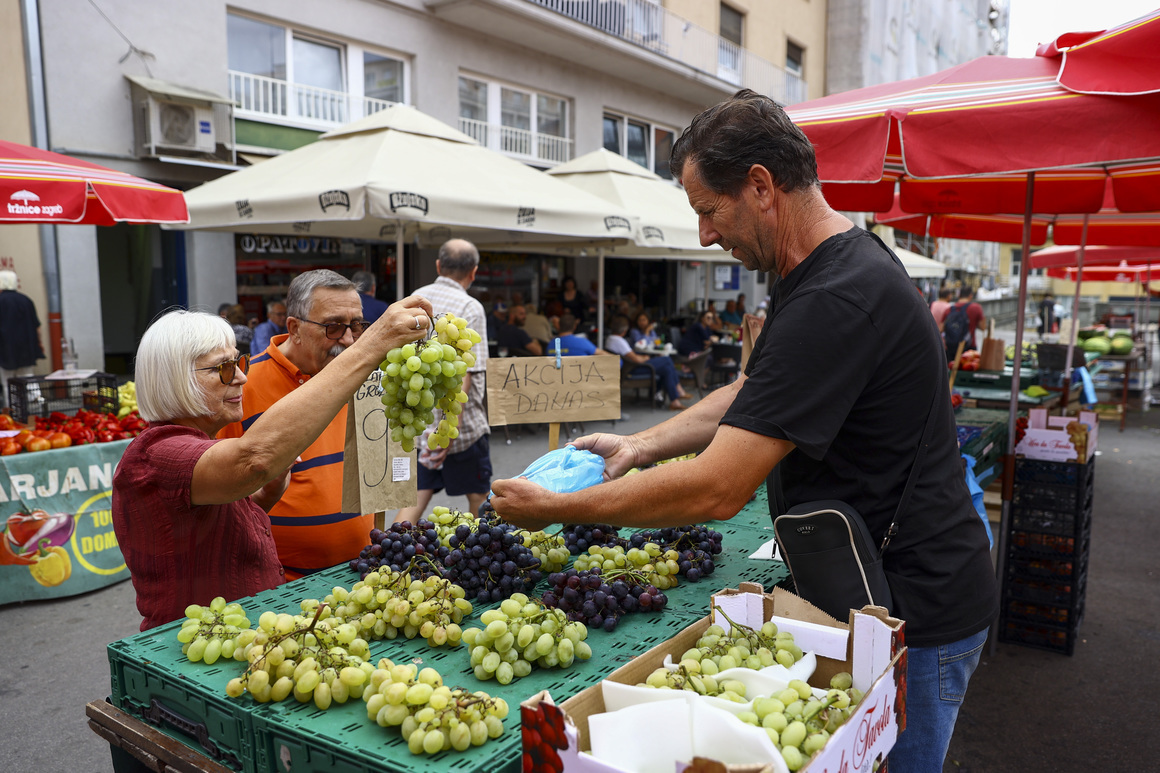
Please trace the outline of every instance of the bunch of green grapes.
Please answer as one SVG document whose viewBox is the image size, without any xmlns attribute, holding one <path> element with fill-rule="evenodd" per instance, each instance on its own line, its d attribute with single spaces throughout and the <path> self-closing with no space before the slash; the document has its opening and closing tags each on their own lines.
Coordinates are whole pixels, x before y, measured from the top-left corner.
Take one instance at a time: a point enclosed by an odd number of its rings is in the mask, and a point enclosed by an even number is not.
<svg viewBox="0 0 1160 773">
<path fill-rule="evenodd" d="M 549 608 L 521 593 L 515 593 L 500 604 L 499 608 L 486 611 L 480 618 L 484 628 L 469 628 L 463 631 L 463 639 L 470 647 L 470 663 L 477 678 L 481 680 L 495 679 L 501 684 L 508 684 L 514 679 L 528 676 L 534 664 L 546 668 L 556 667 L 567 668 L 577 659 L 587 660 L 593 652 L 587 642 L 587 628 L 580 622 L 569 622 L 564 612 Z"/>
<path fill-rule="evenodd" d="M 816 698 L 810 685 L 800 680 L 792 680 L 786 689 L 775 696 L 759 697 L 753 700 L 752 711 L 740 712 L 739 718 L 752 725 L 764 728 L 773 743 L 780 751 L 789 770 L 795 771 L 803 767 L 823 748 L 830 737 L 849 718 L 862 697 L 861 691 L 853 688 L 850 674 L 842 671 L 830 680 L 830 689 L 823 698 Z"/>
<path fill-rule="evenodd" d="M 433 754 L 450 749 L 462 751 L 500 736 L 503 732 L 502 720 L 510 713 L 506 701 L 483 692 L 473 692 L 444 685 L 442 677 L 435 669 L 428 667 L 421 670 L 414 664 L 396 664 L 385 657 L 371 673 L 368 688 L 361 694 L 366 704 L 368 718 L 383 727 L 399 727 L 412 754 Z"/>
<path fill-rule="evenodd" d="M 427 519 L 435 526 L 440 543 L 445 547 L 449 547 L 450 538 L 461 523 L 474 529 L 478 520 L 473 514 L 461 512 L 457 509 L 451 509 L 444 506 L 435 506 Z"/>
<path fill-rule="evenodd" d="M 249 664 L 245 672 L 227 683 L 226 694 L 236 699 L 247 692 L 258 702 L 281 701 L 292 695 L 301 703 L 313 701 L 318 709 L 325 710 L 335 703 L 345 703 L 349 698 L 360 698 L 374 667 L 364 659 L 370 655 L 367 641 L 358 637 L 352 625 L 334 625 L 328 620 L 321 620 L 321 608 L 312 618 L 266 611 L 259 617 L 258 629 L 242 632 L 248 642 L 237 649 Z"/>
<path fill-rule="evenodd" d="M 631 569 L 645 575 L 648 583 L 663 591 L 679 585 L 679 568 L 676 551 L 668 551 L 675 555 L 666 558 L 666 552 L 656 543 L 647 543 L 640 548 L 630 548 L 626 551 L 623 546 L 614 544 L 592 545 L 575 559 L 574 568 L 580 571 L 588 569 L 597 569 L 603 574 Z"/>
<path fill-rule="evenodd" d="M 680 663 L 690 667 L 695 663 L 699 673 L 713 675 L 728 668 L 743 667 L 757 670 L 776 664 L 789 667 L 802 658 L 803 653 L 793 639 L 792 633 L 779 631 L 773 621 L 765 622 L 759 630 L 734 622 L 725 615 L 731 626 L 728 632 L 716 624 L 709 626 L 694 646 L 682 655 Z"/>
<path fill-rule="evenodd" d="M 562 536 L 558 534 L 550 534 L 544 531 L 529 532 L 521 530 L 517 532 L 524 534 L 524 544 L 531 549 L 532 555 L 540 561 L 540 570 L 545 573 L 557 572 L 565 567 L 571 556 Z"/>
<path fill-rule="evenodd" d="M 391 350 L 380 367 L 385 376 L 380 383 L 383 389 L 382 402 L 385 407 L 392 439 L 409 452 L 414 449 L 414 438 L 435 422 L 434 409 L 442 410 L 443 416 L 428 441 L 428 448 L 446 448 L 458 434 L 458 416 L 469 397 L 462 389 L 463 375 L 476 363 L 470 348 L 481 341 L 481 335 L 467 327 L 467 320 L 444 313 L 434 323 L 435 338 L 411 343 Z"/>
<path fill-rule="evenodd" d="M 461 621 L 474 610 L 462 587 L 435 575 L 420 579 L 412 579 L 410 566 L 404 572 L 394 572 L 385 566 L 369 573 L 349 589 L 337 585 L 323 600 L 307 599 L 300 602 L 303 613 L 309 616 L 319 611 L 320 619 L 339 627 L 348 626 L 360 637 L 369 640 L 394 639 L 401 634 L 409 640 L 421 635 L 432 648 L 445 645 L 458 646 L 462 637 Z"/>
<path fill-rule="evenodd" d="M 637 685 L 657 689 L 688 690 L 704 695 L 716 697 L 738 703 L 745 703 L 747 688 L 742 681 L 728 679 L 718 680 L 715 676 L 698 672 L 695 667 L 681 665 L 673 671 L 662 666 L 650 673 L 644 682 Z"/>
<path fill-rule="evenodd" d="M 251 623 L 240 604 L 234 603 L 227 604 L 223 597 L 215 597 L 207 607 L 192 604 L 186 607 L 184 620 L 176 638 L 183 644 L 182 651 L 190 661 L 212 664 L 222 657 L 232 658 L 237 645 L 237 637 L 242 631 L 251 628 Z"/>
</svg>

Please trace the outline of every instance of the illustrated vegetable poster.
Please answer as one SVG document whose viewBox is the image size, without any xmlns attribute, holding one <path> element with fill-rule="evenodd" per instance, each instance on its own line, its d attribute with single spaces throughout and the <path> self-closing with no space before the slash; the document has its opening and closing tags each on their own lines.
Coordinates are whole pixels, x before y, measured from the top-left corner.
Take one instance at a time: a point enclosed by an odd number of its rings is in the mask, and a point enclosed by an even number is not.
<svg viewBox="0 0 1160 773">
<path fill-rule="evenodd" d="M 113 473 L 129 441 L 125 440 L 0 457 L 0 604 L 29 600 L 66 597 L 94 590 L 129 578 L 129 574 L 112 527 L 111 500 Z"/>
</svg>

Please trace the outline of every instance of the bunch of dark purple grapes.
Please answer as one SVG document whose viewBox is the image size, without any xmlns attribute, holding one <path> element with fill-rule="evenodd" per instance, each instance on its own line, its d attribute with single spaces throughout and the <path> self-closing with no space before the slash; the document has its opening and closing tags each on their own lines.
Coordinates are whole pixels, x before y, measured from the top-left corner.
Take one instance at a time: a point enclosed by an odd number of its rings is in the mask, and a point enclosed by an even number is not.
<svg viewBox="0 0 1160 773">
<path fill-rule="evenodd" d="M 558 608 L 565 613 L 570 621 L 583 622 L 590 630 L 601 628 L 609 633 L 615 629 L 622 615 L 637 612 L 661 612 L 667 605 L 667 598 L 664 593 L 648 583 L 640 573 L 632 570 L 617 570 L 605 576 L 595 569 L 578 571 L 570 570 L 549 574 L 550 589 L 542 594 L 541 599 L 546 606 Z"/>
<path fill-rule="evenodd" d="M 691 582 L 697 582 L 703 577 L 711 575 L 715 569 L 714 556 L 722 552 L 722 534 L 703 525 L 689 525 L 636 532 L 628 538 L 629 546 L 640 548 L 650 542 L 659 545 L 664 551 L 673 550 L 678 552 L 677 562 L 679 573 Z"/>
<path fill-rule="evenodd" d="M 468 598 L 484 604 L 500 601 L 518 592 L 527 593 L 543 578 L 539 560 L 524 543 L 524 536 L 515 532 L 515 527 L 508 523 L 482 518 L 474 528 L 465 524 L 459 525 L 449 540 L 449 553 L 441 559 L 445 568 L 443 576 L 464 589 Z"/>
<path fill-rule="evenodd" d="M 622 547 L 627 547 L 626 541 L 620 537 L 618 527 L 607 524 L 568 524 L 563 526 L 560 533 L 564 539 L 565 545 L 572 555 L 579 555 L 587 552 L 589 547 L 593 545 L 618 545 Z"/>
<path fill-rule="evenodd" d="M 349 562 L 349 567 L 363 578 L 370 572 L 383 567 L 388 567 L 396 572 L 402 572 L 412 565 L 412 559 L 417 556 L 425 556 L 438 564 L 444 563 L 451 550 L 440 544 L 435 524 L 421 518 L 416 526 L 408 522 L 391 524 L 387 530 L 373 529 L 370 533 L 371 543 L 361 550 L 358 557 Z M 438 574 L 437 566 L 429 562 L 418 562 L 411 569 L 412 578 L 422 579 L 433 574 Z"/>
</svg>

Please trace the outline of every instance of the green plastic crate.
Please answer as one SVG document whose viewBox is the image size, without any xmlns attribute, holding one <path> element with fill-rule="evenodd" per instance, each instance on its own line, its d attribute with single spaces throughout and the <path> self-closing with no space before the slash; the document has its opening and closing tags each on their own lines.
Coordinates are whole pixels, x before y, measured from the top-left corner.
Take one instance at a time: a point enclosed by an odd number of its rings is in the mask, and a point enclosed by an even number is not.
<svg viewBox="0 0 1160 773">
<path fill-rule="evenodd" d="M 656 615 L 641 613 L 626 616 L 613 633 L 590 631 L 588 639 L 594 656 L 567 669 L 534 669 L 530 675 L 504 686 L 493 680 L 480 681 L 472 674 L 467 647 L 428 649 L 422 639 L 372 643 L 373 661 L 386 656 L 397 662 L 412 662 L 440 670 L 446 684 L 471 690 L 480 690 L 508 701 L 510 712 L 504 723 L 506 732 L 499 738 L 463 752 L 449 751 L 434 755 L 411 755 L 397 728 L 380 728 L 368 719 L 361 699 L 320 712 L 311 704 L 300 704 L 291 700 L 259 706 L 253 713 L 254 740 L 258 770 L 276 773 L 360 773 L 374 771 L 429 773 L 489 773 L 493 771 L 518 770 L 521 750 L 519 703 L 545 689 L 561 700 L 600 682 L 618 667 L 685 628 L 699 618 L 669 610 Z"/>
<path fill-rule="evenodd" d="M 136 636 L 111 643 L 108 647 L 112 701 L 115 706 L 141 719 L 219 763 L 246 773 L 254 773 L 253 733 L 250 713 L 247 706 L 225 696 L 225 684 L 244 670 L 244 665 L 231 659 L 208 666 L 186 660 L 176 639 L 179 624 L 171 623 Z"/>
</svg>

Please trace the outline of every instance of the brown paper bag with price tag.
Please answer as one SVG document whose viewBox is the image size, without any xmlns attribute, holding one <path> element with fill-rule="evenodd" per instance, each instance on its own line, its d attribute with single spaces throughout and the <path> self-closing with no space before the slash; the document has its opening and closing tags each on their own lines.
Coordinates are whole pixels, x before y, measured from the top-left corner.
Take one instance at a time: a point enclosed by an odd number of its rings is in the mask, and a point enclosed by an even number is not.
<svg viewBox="0 0 1160 773">
<path fill-rule="evenodd" d="M 390 441 L 386 415 L 381 400 L 382 390 L 380 385 L 381 371 L 375 370 L 347 405 L 343 476 L 343 512 L 375 513 L 412 506 L 417 503 L 417 464 L 415 452 L 404 452 L 400 444 Z"/>
</svg>

